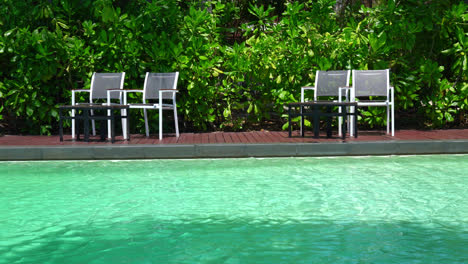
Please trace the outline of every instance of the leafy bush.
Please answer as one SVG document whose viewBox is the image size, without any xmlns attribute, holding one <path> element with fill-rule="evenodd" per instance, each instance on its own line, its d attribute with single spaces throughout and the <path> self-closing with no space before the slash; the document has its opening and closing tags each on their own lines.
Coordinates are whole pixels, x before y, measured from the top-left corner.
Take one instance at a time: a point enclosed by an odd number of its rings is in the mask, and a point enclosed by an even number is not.
<svg viewBox="0 0 468 264">
<path fill-rule="evenodd" d="M 459 1 L 403 1 L 385 0 L 372 8 L 356 5 L 349 6 L 339 18 L 335 13 L 335 0 L 279 1 L 226 1 L 138 0 L 134 1 L 114 0 L 82 0 L 16 1 L 4 0 L 0 8 L 0 89 L 0 123 L 11 133 L 49 134 L 57 132 L 57 105 L 69 103 L 72 89 L 88 87 L 93 72 L 126 72 L 125 88 L 142 88 L 145 72 L 180 71 L 178 106 L 185 131 L 199 131 L 219 129 L 244 130 L 271 119 L 283 126 L 284 104 L 299 100 L 301 86 L 312 84 L 316 70 L 349 69 L 391 69 L 391 80 L 396 90 L 397 126 L 438 127 L 466 126 L 468 122 L 468 62 L 467 5 Z M 364 123 L 371 127 L 381 127 L 386 123 L 382 109 L 370 108 L 363 112 Z M 135 132 L 143 131 L 142 122 L 133 122 Z M 133 120 L 142 119 L 142 113 L 132 112 Z M 131 100 L 142 100 L 133 94 Z"/>
</svg>

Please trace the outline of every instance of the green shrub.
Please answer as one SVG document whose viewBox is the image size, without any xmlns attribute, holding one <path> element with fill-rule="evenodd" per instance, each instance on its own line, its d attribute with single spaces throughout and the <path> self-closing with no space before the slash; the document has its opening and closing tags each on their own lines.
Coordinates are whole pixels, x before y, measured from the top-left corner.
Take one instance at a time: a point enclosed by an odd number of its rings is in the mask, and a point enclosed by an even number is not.
<svg viewBox="0 0 468 264">
<path fill-rule="evenodd" d="M 243 130 L 270 120 L 286 126 L 283 105 L 299 100 L 300 87 L 312 84 L 316 70 L 349 69 L 391 69 L 391 81 L 396 90 L 397 121 L 404 125 L 415 123 L 419 127 L 450 127 L 467 125 L 468 91 L 468 62 L 467 5 L 459 1 L 435 1 L 424 3 L 418 0 L 401 1 L 387 0 L 372 8 L 356 5 L 349 6 L 340 18 L 334 12 L 335 1 L 328 0 L 288 1 L 226 1 L 138 0 L 134 1 L 102 0 L 20 1 L 4 0 L 0 6 L 0 122 L 12 133 L 49 134 L 57 132 L 57 105 L 70 103 L 71 89 L 88 87 L 93 72 L 126 72 L 125 88 L 142 88 L 145 72 L 180 71 L 178 106 L 184 129 L 192 132 L 218 129 Z M 371 108 L 363 112 L 364 123 L 371 127 L 385 126 L 384 110 Z M 141 122 L 133 122 L 133 132 L 140 132 L 144 129 Z M 132 113 L 133 120 L 142 120 L 142 114 L 136 111 Z M 142 100 L 138 95 L 131 95 L 130 100 Z"/>
</svg>

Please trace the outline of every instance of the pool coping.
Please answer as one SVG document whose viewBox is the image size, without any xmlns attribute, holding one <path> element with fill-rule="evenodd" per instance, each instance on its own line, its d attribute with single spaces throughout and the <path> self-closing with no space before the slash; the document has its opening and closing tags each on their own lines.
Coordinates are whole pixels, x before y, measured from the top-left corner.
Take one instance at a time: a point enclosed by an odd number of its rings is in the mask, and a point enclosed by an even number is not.
<svg viewBox="0 0 468 264">
<path fill-rule="evenodd" d="M 150 145 L 89 145 L 35 146 L 0 146 L 0 160 L 5 161 L 36 160 L 96 160 L 103 159 L 107 160 L 132 159 L 180 159 L 203 158 L 234 158 L 257 157 L 295 157 L 318 156 L 355 156 L 378 155 L 406 155 L 429 154 L 468 154 L 468 140 L 464 139 L 460 140 L 403 140 L 381 141 L 339 142 L 315 143 L 253 143 L 243 144 L 239 143 L 223 144 L 172 144 Z"/>
</svg>

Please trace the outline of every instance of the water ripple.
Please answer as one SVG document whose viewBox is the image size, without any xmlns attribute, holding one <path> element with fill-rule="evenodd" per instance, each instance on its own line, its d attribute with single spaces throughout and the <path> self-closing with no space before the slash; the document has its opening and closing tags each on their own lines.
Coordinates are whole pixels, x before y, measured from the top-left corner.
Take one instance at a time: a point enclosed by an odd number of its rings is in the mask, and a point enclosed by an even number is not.
<svg viewBox="0 0 468 264">
<path fill-rule="evenodd" d="M 71 162 L 0 162 L 0 263 L 348 263 L 468 263 L 468 211 L 466 187 L 468 183 L 466 171 L 467 155 L 441 155 L 437 156 L 262 159 L 182 160 Z"/>
</svg>

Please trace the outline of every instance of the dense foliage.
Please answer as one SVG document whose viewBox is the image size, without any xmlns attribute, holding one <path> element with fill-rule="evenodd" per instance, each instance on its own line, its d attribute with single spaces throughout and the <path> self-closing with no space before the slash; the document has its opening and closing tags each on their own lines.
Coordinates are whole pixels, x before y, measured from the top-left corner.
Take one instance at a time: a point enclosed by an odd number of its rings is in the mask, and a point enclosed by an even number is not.
<svg viewBox="0 0 468 264">
<path fill-rule="evenodd" d="M 200 1 L 170 0 L 58 0 L 24 1 L 0 0 L 0 124 L 6 132 L 46 134 L 57 133 L 57 105 L 70 103 L 71 89 L 88 87 L 93 72 L 126 72 L 125 88 L 141 88 L 145 72 L 180 71 L 178 106 L 184 128 L 187 132 L 220 129 L 248 129 L 268 121 L 273 121 L 280 126 L 285 124 L 283 104 L 300 100 L 300 86 L 312 84 L 316 70 L 349 69 L 391 69 L 391 81 L 396 90 L 397 127 L 445 127 L 466 126 L 468 122 L 468 5 L 458 0 L 436 1 L 408 0 L 404 1 L 384 0 L 370 8 L 353 1 L 339 17 L 335 13 L 335 0 L 275 1 L 222 0 Z M 363 123 L 373 127 L 385 125 L 384 108 L 371 108 L 363 112 Z M 142 122 L 132 121 L 135 130 L 141 130 Z M 135 111 L 133 120 L 141 119 L 141 113 Z"/>
</svg>

